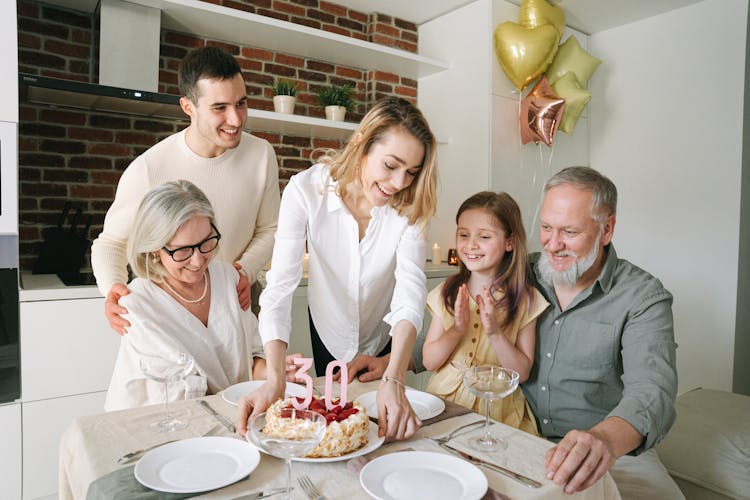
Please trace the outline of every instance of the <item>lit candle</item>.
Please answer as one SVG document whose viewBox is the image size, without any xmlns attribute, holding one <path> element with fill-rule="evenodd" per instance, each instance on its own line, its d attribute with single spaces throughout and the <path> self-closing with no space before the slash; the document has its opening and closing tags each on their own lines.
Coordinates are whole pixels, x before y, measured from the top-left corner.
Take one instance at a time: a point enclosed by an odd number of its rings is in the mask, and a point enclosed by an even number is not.
<svg viewBox="0 0 750 500">
<path fill-rule="evenodd" d="M 440 264 L 442 260 L 441 247 L 436 243 L 435 243 L 432 248 L 432 262 L 435 264 Z"/>
<path fill-rule="evenodd" d="M 307 272 L 308 270 L 308 266 L 309 256 L 308 252 L 305 252 L 303 257 L 302 266 L 303 272 Z"/>
<path fill-rule="evenodd" d="M 458 261 L 456 249 L 452 248 L 448 250 L 448 264 L 452 266 L 456 266 L 458 265 Z"/>
</svg>

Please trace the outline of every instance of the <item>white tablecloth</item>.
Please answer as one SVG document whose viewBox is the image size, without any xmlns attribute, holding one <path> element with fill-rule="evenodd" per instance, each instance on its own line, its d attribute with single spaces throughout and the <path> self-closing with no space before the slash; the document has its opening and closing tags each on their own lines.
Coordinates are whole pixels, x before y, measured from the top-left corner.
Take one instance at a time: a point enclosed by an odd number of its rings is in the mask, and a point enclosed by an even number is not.
<svg viewBox="0 0 750 500">
<path fill-rule="evenodd" d="M 125 453 L 167 440 L 201 436 L 218 422 L 193 400 L 173 403 L 171 407 L 180 417 L 190 420 L 187 428 L 168 435 L 157 433 L 148 425 L 163 416 L 163 406 L 159 405 L 76 418 L 62 436 L 60 446 L 59 483 L 59 496 L 61 500 L 84 499 L 90 482 L 118 468 L 116 460 Z M 491 488 L 513 499 L 619 499 L 620 495 L 612 478 L 608 473 L 595 485 L 583 492 L 572 496 L 564 494 L 561 488 L 545 478 L 544 453 L 553 443 L 498 423 L 493 423 L 493 433 L 509 441 L 509 449 L 483 457 L 543 483 L 543 488 L 531 489 L 501 474 L 480 468 L 487 478 Z M 369 497 L 360 485 L 358 476 L 345 461 L 327 463 L 294 462 L 293 475 L 307 474 L 328 499 L 365 499 Z M 248 478 L 233 485 L 196 497 L 210 499 L 232 499 L 243 494 L 284 485 L 285 477 L 284 461 L 262 454 L 261 462 Z M 404 449 L 447 453 L 426 437 L 440 437 L 459 425 L 483 418 L 471 412 L 421 428 L 415 437 L 407 441 L 388 443 L 366 457 L 372 458 Z M 236 421 L 237 408 L 227 403 L 219 395 L 206 398 L 217 411 Z M 377 388 L 378 382 L 366 384 L 353 383 L 349 387 L 349 398 L 353 399 L 363 393 Z M 458 447 L 464 447 L 468 438 L 482 432 L 482 426 L 451 441 Z M 298 500 L 306 498 L 300 488 L 296 486 L 293 497 Z M 322 380 L 316 380 L 322 391 Z"/>
</svg>

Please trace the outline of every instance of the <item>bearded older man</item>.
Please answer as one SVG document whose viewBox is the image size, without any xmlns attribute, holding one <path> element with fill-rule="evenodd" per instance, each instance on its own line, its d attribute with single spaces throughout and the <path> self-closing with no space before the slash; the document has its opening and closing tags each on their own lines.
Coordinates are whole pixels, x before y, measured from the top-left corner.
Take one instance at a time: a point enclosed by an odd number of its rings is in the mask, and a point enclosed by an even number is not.
<svg viewBox="0 0 750 500">
<path fill-rule="evenodd" d="M 540 431 L 545 437 L 558 442 L 546 455 L 547 477 L 564 486 L 567 493 L 580 491 L 592 485 L 609 470 L 616 482 L 623 498 L 685 498 L 669 476 L 652 447 L 666 435 L 676 416 L 674 405 L 677 383 L 672 313 L 672 296 L 655 277 L 617 256 L 612 241 L 616 218 L 617 189 L 609 179 L 589 167 L 571 167 L 560 171 L 546 183 L 540 217 L 540 236 L 543 252 L 531 256 L 532 280 L 551 305 L 538 319 L 535 364 L 523 389 L 536 416 Z"/>
</svg>

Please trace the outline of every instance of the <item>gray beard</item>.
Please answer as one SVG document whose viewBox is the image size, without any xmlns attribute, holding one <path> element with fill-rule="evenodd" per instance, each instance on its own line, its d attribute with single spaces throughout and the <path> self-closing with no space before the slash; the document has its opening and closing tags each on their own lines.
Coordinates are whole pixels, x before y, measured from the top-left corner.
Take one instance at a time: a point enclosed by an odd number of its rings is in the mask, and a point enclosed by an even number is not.
<svg viewBox="0 0 750 500">
<path fill-rule="evenodd" d="M 595 263 L 599 254 L 599 237 L 597 241 L 590 252 L 584 257 L 579 259 L 577 255 L 571 251 L 566 251 L 561 254 L 576 257 L 576 259 L 568 269 L 560 271 L 555 270 L 552 265 L 546 251 L 542 251 L 536 266 L 542 281 L 549 285 L 560 285 L 573 287 L 578 281 Z"/>
</svg>

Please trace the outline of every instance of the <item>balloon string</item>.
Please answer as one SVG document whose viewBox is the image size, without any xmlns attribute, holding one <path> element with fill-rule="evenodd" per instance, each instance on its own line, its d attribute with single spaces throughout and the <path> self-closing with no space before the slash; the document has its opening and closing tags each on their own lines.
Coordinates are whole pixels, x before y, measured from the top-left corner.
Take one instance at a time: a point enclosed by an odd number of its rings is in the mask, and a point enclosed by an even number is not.
<svg viewBox="0 0 750 500">
<path fill-rule="evenodd" d="M 537 202 L 533 219 L 532 218 L 531 224 L 532 232 L 535 232 L 543 198 L 544 190 L 544 185 L 542 185 L 539 191 Z M 548 179 L 552 176 L 552 162 L 554 155 L 554 142 L 550 148 L 550 154 L 547 160 Z M 538 145 L 540 157 L 540 168 L 544 167 L 542 146 L 540 142 Z M 532 187 L 536 187 L 536 173 L 535 175 Z"/>
<path fill-rule="evenodd" d="M 519 162 L 519 172 L 518 170 L 519 179 L 523 179 L 525 174 L 524 163 L 523 146 L 520 131 L 521 115 L 522 93 L 519 89 L 518 94 L 518 103 L 517 110 L 519 129 L 518 143 L 519 149 L 518 148 L 520 161 Z M 514 89 L 513 92 L 517 92 Z"/>
</svg>

